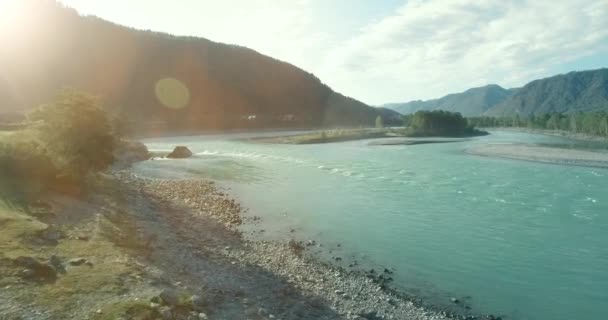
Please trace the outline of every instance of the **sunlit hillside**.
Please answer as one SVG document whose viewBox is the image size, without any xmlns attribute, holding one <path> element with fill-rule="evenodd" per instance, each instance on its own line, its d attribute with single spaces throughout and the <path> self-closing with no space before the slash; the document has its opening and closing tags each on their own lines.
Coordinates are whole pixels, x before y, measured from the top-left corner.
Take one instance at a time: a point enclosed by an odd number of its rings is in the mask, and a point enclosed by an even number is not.
<svg viewBox="0 0 608 320">
<path fill-rule="evenodd" d="M 3 71 L 0 84 L 0 103 L 5 113 L 23 111 L 49 100 L 64 86 L 75 87 L 102 97 L 106 108 L 118 113 L 122 112 L 137 123 L 140 130 L 153 131 L 246 128 L 372 125 L 378 111 L 356 100 L 345 97 L 333 91 L 313 75 L 287 63 L 279 61 L 243 47 L 222 44 L 199 38 L 175 37 L 170 35 L 127 28 L 93 17 L 84 17 L 52 0 L 26 0 L 19 3 L 12 1 L 10 19 L 4 19 L 1 34 L 3 46 L 0 64 Z"/>
</svg>

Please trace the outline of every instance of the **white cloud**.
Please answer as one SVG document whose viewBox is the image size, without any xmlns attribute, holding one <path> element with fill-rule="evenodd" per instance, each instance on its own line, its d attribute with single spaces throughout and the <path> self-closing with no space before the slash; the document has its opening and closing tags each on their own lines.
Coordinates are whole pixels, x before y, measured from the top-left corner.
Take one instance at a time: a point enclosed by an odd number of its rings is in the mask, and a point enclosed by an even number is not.
<svg viewBox="0 0 608 320">
<path fill-rule="evenodd" d="M 536 0 L 497 1 L 477 0 L 412 0 L 398 9 L 394 14 L 362 29 L 359 34 L 335 47 L 328 55 L 321 74 L 335 89 L 348 93 L 371 103 L 407 100 L 417 98 L 433 98 L 445 94 L 488 83 L 498 83 L 505 86 L 519 86 L 534 78 L 550 75 L 558 66 L 582 57 L 608 51 L 608 0 L 563 0 L 558 1 Z"/>
<path fill-rule="evenodd" d="M 216 41 L 241 45 L 294 64 L 316 74 L 325 82 L 338 91 L 373 104 L 395 101 L 432 98 L 493 82 L 505 86 L 520 86 L 531 80 L 567 70 L 569 65 L 577 66 L 586 57 L 597 57 L 603 53 L 608 56 L 608 0 L 410 0 L 399 6 L 396 0 L 372 2 L 365 0 L 334 1 L 316 0 L 281 1 L 277 0 L 188 0 L 172 1 L 126 0 L 60 0 L 87 13 L 94 13 L 113 21 L 144 29 L 150 29 L 182 35 L 197 35 Z"/>
</svg>

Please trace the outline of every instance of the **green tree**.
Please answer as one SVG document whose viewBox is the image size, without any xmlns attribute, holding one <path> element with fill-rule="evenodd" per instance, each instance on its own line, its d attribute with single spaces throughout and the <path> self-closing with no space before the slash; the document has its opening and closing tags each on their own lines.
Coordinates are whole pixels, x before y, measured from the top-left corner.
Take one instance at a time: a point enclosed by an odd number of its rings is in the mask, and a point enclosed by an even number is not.
<svg viewBox="0 0 608 320">
<path fill-rule="evenodd" d="M 571 114 L 569 118 L 569 130 L 575 133 L 578 132 L 577 115 L 575 114 Z"/>
<path fill-rule="evenodd" d="M 604 136 L 608 137 L 608 115 L 606 114 L 604 114 L 600 121 L 599 134 Z"/>
<path fill-rule="evenodd" d="M 560 114 L 556 113 L 553 113 L 549 118 L 546 123 L 546 129 L 553 130 L 558 130 L 560 126 Z"/>
<path fill-rule="evenodd" d="M 456 136 L 462 136 L 460 135 L 475 133 L 473 129 L 470 127 L 469 123 L 460 113 L 456 113 L 440 110 L 433 111 L 419 111 L 414 114 L 410 124 L 410 130 L 413 135 L 422 135 L 431 136 L 435 135 Z"/>
<path fill-rule="evenodd" d="M 112 127 L 104 111 L 100 108 L 98 99 L 85 93 L 70 89 L 66 89 L 51 103 L 40 107 L 28 115 L 29 120 L 37 122 L 36 128 L 39 134 L 39 140 L 43 142 L 55 164 L 66 178 L 80 180 L 89 172 L 96 172 L 107 168 L 113 162 L 113 152 L 116 142 L 115 138 L 112 133 Z"/>
<path fill-rule="evenodd" d="M 375 127 L 378 128 L 383 128 L 384 126 L 384 122 L 382 117 L 381 116 L 377 116 L 375 120 Z"/>
</svg>

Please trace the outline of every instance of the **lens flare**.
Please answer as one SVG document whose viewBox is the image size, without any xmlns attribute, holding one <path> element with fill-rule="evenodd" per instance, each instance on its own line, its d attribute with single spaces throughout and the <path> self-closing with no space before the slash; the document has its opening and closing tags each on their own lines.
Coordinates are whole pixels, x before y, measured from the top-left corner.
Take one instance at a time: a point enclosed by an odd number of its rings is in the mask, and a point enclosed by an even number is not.
<svg viewBox="0 0 608 320">
<path fill-rule="evenodd" d="M 181 109 L 185 107 L 189 104 L 190 100 L 190 93 L 188 87 L 182 82 L 174 78 L 165 78 L 158 81 L 155 86 L 155 93 L 158 100 L 165 106 L 172 109 Z"/>
<path fill-rule="evenodd" d="M 10 31 L 15 32 L 14 28 L 18 27 L 16 21 L 23 5 L 19 1 L 15 0 L 0 0 L 0 32 L 7 33 Z"/>
</svg>

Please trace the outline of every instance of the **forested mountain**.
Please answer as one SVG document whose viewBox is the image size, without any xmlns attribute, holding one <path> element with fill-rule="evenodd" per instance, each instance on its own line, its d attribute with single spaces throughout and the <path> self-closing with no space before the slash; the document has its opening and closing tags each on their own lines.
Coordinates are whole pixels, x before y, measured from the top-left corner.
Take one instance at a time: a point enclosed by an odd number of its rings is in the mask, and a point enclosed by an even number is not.
<svg viewBox="0 0 608 320">
<path fill-rule="evenodd" d="M 459 112 L 465 116 L 478 116 L 507 99 L 516 91 L 505 89 L 497 85 L 488 85 L 483 87 L 473 88 L 461 93 L 451 94 L 438 99 L 423 101 L 418 100 L 405 103 L 395 103 L 383 105 L 383 107 L 390 108 L 404 114 L 413 113 L 420 110 L 442 110 L 454 112 Z"/>
<path fill-rule="evenodd" d="M 14 20 L 12 27 L 0 30 L 2 45 L 0 52 L 0 105 L 4 113 L 25 111 L 52 99 L 62 87 L 73 87 L 101 96 L 104 106 L 134 121 L 139 130 L 155 130 L 159 131 L 244 128 L 340 126 L 373 125 L 379 110 L 335 92 L 313 75 L 287 63 L 279 61 L 242 47 L 217 43 L 202 38 L 180 37 L 147 31 L 140 31 L 117 25 L 95 17 L 85 17 L 53 0 L 21 0 L 20 16 Z"/>
<path fill-rule="evenodd" d="M 524 115 L 535 115 L 555 113 L 565 113 L 599 111 L 608 111 L 608 69 L 602 69 L 578 72 L 572 72 L 543 79 L 532 81 L 516 92 L 512 97 L 488 111 L 487 115 L 497 116 Z"/>
</svg>

